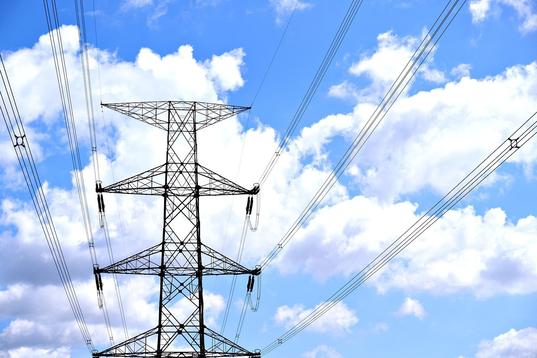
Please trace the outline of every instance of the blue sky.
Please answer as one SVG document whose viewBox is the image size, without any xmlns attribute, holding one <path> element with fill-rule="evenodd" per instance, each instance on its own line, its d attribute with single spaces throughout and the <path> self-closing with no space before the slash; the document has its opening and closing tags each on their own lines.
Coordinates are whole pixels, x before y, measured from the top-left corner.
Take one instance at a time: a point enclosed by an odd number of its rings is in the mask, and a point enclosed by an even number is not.
<svg viewBox="0 0 537 358">
<path fill-rule="evenodd" d="M 259 312 L 248 313 L 239 343 L 249 349 L 263 348 L 329 296 L 410 225 L 537 109 L 537 4 L 530 0 L 469 0 L 416 77 L 327 198 L 262 276 L 262 297 Z M 148 100 L 195 100 L 250 105 L 259 89 L 251 112 L 212 127 L 200 135 L 200 159 L 203 164 L 247 187 L 257 181 L 303 96 L 347 8 L 349 2 L 281 0 L 246 1 L 214 0 L 126 0 L 119 2 L 85 2 L 102 181 L 110 184 L 163 161 L 162 133 L 100 107 L 97 103 Z M 342 357 L 537 357 L 537 213 L 535 209 L 537 144 L 530 142 L 395 260 L 316 323 L 271 353 L 273 357 L 333 358 Z M 272 249 L 304 207 L 378 103 L 444 5 L 444 1 L 405 0 L 365 0 L 290 143 L 261 191 L 261 219 L 258 232 L 248 233 L 243 261 L 253 267 Z M 105 327 L 99 310 L 76 192 L 43 9 L 33 1 L 0 2 L 0 48 L 25 123 L 58 231 L 94 340 L 100 349 L 107 346 Z M 5 128 L 0 126 L 0 261 L 0 357 L 89 357 L 72 318 L 18 168 Z M 116 259 L 158 242 L 161 206 L 159 200 L 106 195 L 107 214 Z M 74 4 L 59 0 L 58 7 L 83 159 L 85 181 L 93 184 Z M 235 257 L 244 215 L 244 198 L 208 198 L 201 200 L 203 240 L 230 256 Z M 156 321 L 157 285 L 150 278 L 120 277 L 130 334 L 152 327 Z M 218 330 L 226 303 L 230 280 L 207 279 L 207 324 Z M 233 339 L 247 280 L 239 279 L 226 332 Z M 104 280 L 117 342 L 123 337 L 109 277 Z M 262 88 L 258 88 L 295 5 L 296 10 Z M 100 262 L 106 262 L 103 238 L 94 224 Z M 88 185 L 92 213 L 98 221 L 92 185 Z"/>
</svg>

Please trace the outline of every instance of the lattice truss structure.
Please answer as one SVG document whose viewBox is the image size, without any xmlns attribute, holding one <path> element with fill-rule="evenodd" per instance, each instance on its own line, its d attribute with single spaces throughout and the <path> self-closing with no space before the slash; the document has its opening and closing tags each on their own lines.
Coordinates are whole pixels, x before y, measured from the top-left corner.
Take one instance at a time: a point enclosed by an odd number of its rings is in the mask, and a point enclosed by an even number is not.
<svg viewBox="0 0 537 358">
<path fill-rule="evenodd" d="M 250 352 L 204 325 L 203 277 L 209 275 L 259 275 L 259 269 L 248 269 L 202 243 L 200 233 L 199 196 L 250 195 L 258 193 L 259 187 L 248 190 L 214 172 L 198 163 L 197 148 L 197 131 L 242 112 L 250 108 L 222 104 L 182 101 L 158 101 L 102 104 L 106 107 L 161 129 L 167 132 L 166 163 L 111 185 L 96 189 L 101 193 L 113 193 L 163 196 L 164 202 L 164 216 L 161 242 L 143 251 L 95 271 L 99 282 L 101 273 L 155 275 L 159 277 L 160 283 L 159 313 L 157 326 L 103 351 L 95 353 L 93 357 L 261 357 L 259 352 Z M 193 311 L 187 318 L 176 317 L 173 312 L 173 305 L 184 297 L 192 303 Z"/>
</svg>

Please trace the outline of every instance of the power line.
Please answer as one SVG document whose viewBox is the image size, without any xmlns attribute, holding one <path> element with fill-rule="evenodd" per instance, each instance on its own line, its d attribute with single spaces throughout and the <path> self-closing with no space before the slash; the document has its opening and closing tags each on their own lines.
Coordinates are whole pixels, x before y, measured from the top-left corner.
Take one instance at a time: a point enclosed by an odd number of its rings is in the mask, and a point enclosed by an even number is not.
<svg viewBox="0 0 537 358">
<path fill-rule="evenodd" d="M 537 112 L 535 112 L 511 135 L 459 182 L 441 199 L 394 241 L 336 292 L 281 336 L 263 348 L 262 353 L 267 354 L 299 333 L 310 325 L 359 287 L 387 264 L 421 235 L 480 184 L 502 164 L 537 134 Z"/>
<path fill-rule="evenodd" d="M 89 212 L 84 179 L 82 172 L 82 164 L 78 142 L 74 113 L 65 59 L 59 19 L 55 0 L 51 0 L 50 5 L 47 0 L 43 0 L 44 10 L 49 33 L 50 40 L 56 75 L 67 133 L 76 186 L 89 250 L 94 272 L 99 269 L 92 228 L 91 219 Z M 113 345 L 113 333 L 106 301 L 102 291 L 102 281 L 96 276 L 98 302 L 103 314 L 108 333 L 109 339 Z"/>
<path fill-rule="evenodd" d="M 92 159 L 95 182 L 96 188 L 102 183 L 100 175 L 97 141 L 95 120 L 93 106 L 91 74 L 89 68 L 88 44 L 86 34 L 86 26 L 84 6 L 83 1 L 79 0 L 75 0 L 76 19 L 79 32 L 79 42 L 81 50 L 81 64 L 83 76 L 84 90 L 87 117 L 90 136 Z M 109 261 L 111 265 L 115 260 L 104 208 L 104 200 L 101 193 L 97 195 L 100 223 L 105 239 Z M 129 337 L 125 315 L 123 302 L 117 277 L 114 273 L 112 278 L 121 319 L 125 338 Z"/>
<path fill-rule="evenodd" d="M 276 58 L 279 53 L 279 51 L 293 19 L 298 5 L 298 1 L 294 6 L 292 11 L 287 20 L 286 24 L 278 42 L 274 50 L 270 60 L 254 95 L 251 102 L 250 107 L 254 107 L 253 106 L 261 90 L 264 85 L 269 73 Z M 252 112 L 250 110 L 249 114 Z"/>
<path fill-rule="evenodd" d="M 343 19 L 336 33 L 332 39 L 331 43 L 320 64 L 304 96 L 291 121 L 291 122 L 272 157 L 263 172 L 259 180 L 259 185 L 263 184 L 275 166 L 281 152 L 287 145 L 298 124 L 309 105 L 325 75 L 361 5 L 363 0 L 355 1 L 351 2 Z M 251 105 L 252 107 L 261 89 L 264 84 L 268 73 L 276 57 L 293 18 L 298 4 L 295 4 L 291 14 L 288 19 L 287 23 L 259 86 L 252 100 Z M 223 333 L 226 326 L 232 299 L 236 283 L 236 277 L 233 277 L 228 300 L 226 306 L 223 323 L 221 329 Z M 236 336 L 236 340 L 240 335 L 246 311 L 246 303 L 244 303 L 237 329 Z M 259 212 L 256 217 L 256 228 L 259 220 Z M 242 158 L 242 152 L 244 148 L 241 148 L 241 154 L 240 158 Z M 251 113 L 249 111 L 248 118 L 250 118 Z"/>
<path fill-rule="evenodd" d="M 262 269 L 267 267 L 291 240 L 301 226 L 311 215 L 332 188 L 348 166 L 360 151 L 402 93 L 411 82 L 422 65 L 463 6 L 466 0 L 449 0 L 435 21 L 425 37 L 424 37 L 403 69 L 386 93 L 379 104 L 331 172 L 298 217 L 277 244 L 260 263 Z"/>
<path fill-rule="evenodd" d="M 3 58 L 0 53 L 1 66 L 0 71 L 0 77 L 3 85 L 0 91 L 1 106 L 0 111 L 8 132 L 20 166 L 41 227 L 63 287 L 70 307 L 85 343 L 90 352 L 96 352 L 87 324 L 78 299 L 55 227 L 42 186 L 35 163 L 30 146 L 6 70 Z"/>
<path fill-rule="evenodd" d="M 355 17 L 362 4 L 363 0 L 353 0 L 349 6 L 345 15 L 335 35 L 332 39 L 331 43 L 309 86 L 289 124 L 284 135 L 280 141 L 273 155 L 264 170 L 259 180 L 259 184 L 262 185 L 270 174 L 277 162 L 283 149 L 286 147 L 297 126 L 308 107 L 311 101 L 323 79 L 337 52 Z"/>
<path fill-rule="evenodd" d="M 272 55 L 270 60 L 264 72 L 261 80 L 250 103 L 250 107 L 252 108 L 265 83 L 265 82 L 278 54 L 296 11 L 298 4 L 297 2 L 292 10 L 292 11 L 287 20 L 286 24 Z M 256 231 L 259 223 L 259 199 L 259 192 L 257 196 L 258 201 L 255 225 L 251 225 L 250 216 L 251 215 L 247 214 L 241 234 L 237 256 L 237 262 L 240 262 L 245 241 L 247 235 L 248 227 L 253 231 Z M 237 276 L 233 276 L 232 281 L 226 302 L 226 307 L 223 316 L 222 324 L 220 329 L 220 333 L 223 334 L 227 325 L 229 315 L 236 286 Z M 239 156 L 239 161 L 236 176 L 240 173 L 245 145 L 245 137 L 242 142 L 241 148 Z M 227 237 L 227 229 L 229 224 L 231 212 L 231 208 L 233 205 L 233 198 L 228 213 L 224 231 Z M 249 110 L 246 122 L 248 123 L 252 114 L 252 110 Z M 237 333 L 240 335 L 240 328 Z M 238 327 L 243 327 L 240 323 Z"/>
</svg>

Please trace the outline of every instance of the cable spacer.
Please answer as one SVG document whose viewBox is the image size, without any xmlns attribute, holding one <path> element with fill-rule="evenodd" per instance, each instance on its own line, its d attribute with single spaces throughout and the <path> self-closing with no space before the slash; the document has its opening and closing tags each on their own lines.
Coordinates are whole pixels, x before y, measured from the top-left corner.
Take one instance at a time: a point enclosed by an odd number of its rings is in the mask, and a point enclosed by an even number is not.
<svg viewBox="0 0 537 358">
<path fill-rule="evenodd" d="M 16 147 L 20 146 L 25 147 L 24 140 L 26 136 L 24 134 L 20 136 L 16 135 L 14 135 L 15 137 L 15 142 L 14 147 Z"/>
</svg>

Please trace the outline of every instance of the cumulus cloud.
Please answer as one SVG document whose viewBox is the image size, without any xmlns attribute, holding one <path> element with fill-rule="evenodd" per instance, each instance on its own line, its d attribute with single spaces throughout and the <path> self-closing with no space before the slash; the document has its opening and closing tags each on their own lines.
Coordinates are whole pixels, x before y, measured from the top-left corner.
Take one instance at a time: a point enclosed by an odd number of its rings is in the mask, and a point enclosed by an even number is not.
<svg viewBox="0 0 537 358">
<path fill-rule="evenodd" d="M 504 333 L 497 336 L 491 340 L 484 341 L 480 343 L 476 358 L 529 358 L 537 356 L 537 329 L 533 327 L 529 327 L 520 330 L 512 329 Z"/>
<path fill-rule="evenodd" d="M 397 311 L 397 315 L 402 316 L 415 316 L 421 320 L 426 316 L 426 312 L 421 303 L 417 300 L 407 297 L 403 303 Z"/>
<path fill-rule="evenodd" d="M 329 96 L 342 99 L 348 99 L 355 100 L 358 96 L 358 91 L 357 87 L 347 80 L 342 83 L 330 86 L 328 94 Z"/>
<path fill-rule="evenodd" d="M 390 287 L 396 287 L 414 291 L 424 291 L 437 293 L 470 292 L 477 296 L 488 296 L 500 293 L 515 294 L 526 294 L 537 291 L 535 278 L 537 274 L 537 267 L 531 258 L 537 251 L 537 246 L 531 239 L 537 231 L 537 219 L 531 215 L 514 223 L 507 221 L 505 212 L 498 208 L 489 210 L 483 215 L 476 215 L 472 207 L 449 212 L 434 226 L 405 251 L 400 260 L 394 263 L 377 278 L 376 284 L 379 289 L 384 290 Z"/>
<path fill-rule="evenodd" d="M 0 317 L 7 325 L 0 334 L 1 355 L 22 356 L 26 354 L 70 354 L 59 346 L 74 347 L 80 340 L 80 334 L 73 320 L 31 204 L 9 196 L 4 196 L 1 205 L 0 223 L 2 227 L 0 246 L 2 250 L 1 259 L 6 268 L 0 272 Z M 122 61 L 113 54 L 94 48 L 90 50 L 90 70 L 94 72 L 99 64 L 102 79 L 99 85 L 95 84 L 93 96 L 106 102 L 131 100 L 184 99 L 218 102 L 230 91 L 239 88 L 243 82 L 240 70 L 244 54 L 240 48 L 203 60 L 195 60 L 192 47 L 184 44 L 174 53 L 162 56 L 146 48 L 141 49 L 135 62 Z M 26 99 L 20 107 L 28 132 L 40 132 L 45 128 L 61 133 L 60 104 L 53 78 L 54 72 L 48 35 L 43 35 L 33 47 L 9 53 L 4 57 L 16 98 Z M 101 314 L 98 309 L 88 252 L 75 189 L 54 187 L 45 182 L 43 187 L 80 301 L 95 343 L 107 343 L 108 339 Z M 111 183 L 165 160 L 162 134 L 142 124 L 108 113 L 98 122 L 98 132 L 105 145 L 101 149 L 110 157 L 100 156 L 101 172 L 104 183 Z M 158 200 L 130 197 L 107 196 L 105 200 L 109 213 L 111 238 L 116 251 L 116 259 L 134 253 L 155 243 L 160 226 L 155 220 L 140 221 L 140 217 L 153 217 L 155 212 L 161 212 L 162 203 Z M 120 279 L 128 323 L 132 334 L 154 326 L 157 313 L 156 301 L 158 285 L 156 281 L 133 277 Z M 62 31 L 67 69 L 70 75 L 72 93 L 83 93 L 77 30 L 74 26 L 62 26 Z M 104 277 L 105 293 L 113 324 L 116 338 L 122 336 L 111 277 Z M 74 95 L 73 100 L 79 136 L 83 147 L 88 144 L 87 122 L 82 98 Z M 208 292 L 205 296 L 206 302 L 207 324 L 214 324 L 224 305 L 222 296 Z M 93 231 L 101 264 L 108 263 L 102 234 L 95 225 Z M 93 223 L 97 222 L 95 200 L 90 200 L 95 196 L 91 184 L 86 186 Z M 44 136 L 30 138 L 33 148 L 51 145 L 52 139 Z M 180 300 L 172 308 L 180 316 L 188 310 L 186 300 Z M 87 184 L 93 181 L 91 159 L 83 171 Z M 242 129 L 237 119 L 231 119 L 228 128 L 234 134 Z M 16 165 L 15 158 L 9 160 L 2 156 L 3 170 Z M 235 139 L 240 145 L 240 135 Z M 140 156 L 147 160 L 140 163 Z M 123 212 L 120 217 L 113 214 Z M 5 140 L 3 132 L 1 142 Z"/>
<path fill-rule="evenodd" d="M 357 76 L 365 76 L 371 80 L 371 85 L 361 92 L 362 96 L 368 95 L 377 98 L 384 94 L 387 89 L 399 74 L 412 55 L 419 42 L 419 38 L 411 36 L 401 38 L 391 31 L 380 33 L 377 37 L 377 48 L 371 53 L 363 54 L 359 60 L 353 64 L 349 69 L 350 74 Z M 428 63 L 423 64 L 419 71 L 419 75 L 424 79 L 436 83 L 444 83 L 446 80 L 444 73 L 437 69 L 433 68 L 430 59 Z"/>
<path fill-rule="evenodd" d="M 400 98 L 398 104 L 392 108 L 388 116 L 369 142 L 352 172 L 363 187 L 365 193 L 390 200 L 404 194 L 414 193 L 425 188 L 444 193 L 466 174 L 534 112 L 537 107 L 537 95 L 534 89 L 537 84 L 537 62 L 526 65 L 514 66 L 497 75 L 479 79 L 464 77 L 457 81 L 448 83 L 443 87 Z M 536 158 L 535 143 L 531 143 L 509 161 L 525 165 L 530 172 Z M 371 112 L 371 105 L 360 103 L 350 116 L 358 117 L 359 123 L 363 123 Z"/>
<path fill-rule="evenodd" d="M 473 80 L 468 76 L 439 88 L 404 97 L 393 110 L 387 124 L 380 127 L 358 162 L 347 174 L 364 189 L 360 195 L 351 196 L 343 184 L 338 183 L 309 223 L 299 231 L 276 265 L 282 273 L 306 272 L 322 279 L 335 275 L 349 275 L 355 272 L 413 222 L 421 209 L 414 203 L 396 200 L 402 195 L 430 188 L 440 192 L 449 187 L 527 115 L 524 111 L 535 108 L 535 64 L 513 67 L 496 76 Z M 484 296 L 499 293 L 519 294 L 537 291 L 536 244 L 537 220 L 531 216 L 510 223 L 501 209 L 493 209 L 481 216 L 468 207 L 450 213 L 381 275 L 371 283 L 380 290 L 398 289 L 447 293 L 465 291 Z M 241 73 L 244 53 L 238 48 L 206 59 L 196 59 L 192 46 L 182 45 L 174 53 L 162 55 L 146 48 L 140 50 L 135 62 L 123 61 L 107 51 L 91 49 L 90 65 L 94 72 L 100 63 L 102 83 L 93 96 L 107 102 L 164 99 L 220 101 L 244 83 Z M 361 103 L 350 113 L 330 115 L 303 129 L 282 154 L 275 170 L 262 189 L 263 200 L 261 228 L 256 239 L 248 241 L 244 257 L 247 264 L 256 263 L 282 236 L 291 220 L 304 206 L 331 171 L 327 147 L 336 137 L 347 138 L 357 130 L 374 108 L 373 103 L 360 97 Z M 0 316 L 14 325 L 2 338 L 12 343 L 10 350 L 28 347 L 28 340 L 15 335 L 17 325 L 31 324 L 37 336 L 45 319 L 32 319 L 31 311 L 15 311 L 14 302 L 19 299 L 37 307 L 50 295 L 62 298 L 63 292 L 50 280 L 55 275 L 29 203 L 6 197 L 2 204 L 2 235 L 0 255 L 11 277 L 0 272 L 5 287 L 1 293 L 5 309 Z M 237 117 L 199 132 L 200 163 L 245 186 L 253 184 L 279 142 L 274 129 L 262 125 L 246 130 Z M 98 124 L 107 157 L 100 157 L 104 183 L 112 183 L 164 161 L 164 133 L 106 110 Z M 44 81 L 45 73 L 53 70 L 45 36 L 33 48 L 17 51 L 6 57 L 17 98 L 27 98 L 31 102 L 25 116 L 29 126 L 49 126 L 58 132 L 59 99 L 55 96 L 54 80 Z M 74 276 L 84 293 L 94 332 L 103 332 L 95 301 L 95 292 L 84 238 L 77 234 L 81 231 L 75 190 L 46 185 L 47 197 L 73 268 Z M 117 259 L 134 253 L 156 242 L 160 220 L 142 220 L 161 212 L 162 202 L 157 199 L 105 195 L 107 211 Z M 217 198 L 202 198 L 201 203 L 204 241 L 231 256 L 236 252 L 245 208 L 239 200 L 230 208 Z M 127 320 L 140 330 L 154 324 L 155 311 L 154 284 L 146 295 L 139 295 L 144 283 L 138 279 L 120 282 L 127 292 L 126 312 L 133 312 Z M 358 321 L 357 315 L 341 303 L 328 315 L 330 322 L 311 326 L 318 331 L 348 332 Z M 82 91 L 76 32 L 64 26 L 65 35 L 71 43 L 66 53 L 68 71 L 73 74 L 72 85 Z M 274 317 L 278 324 L 288 327 L 312 310 L 302 306 L 281 306 Z M 376 54 L 363 55 L 357 74 L 369 76 L 373 84 L 388 82 L 368 59 Z M 88 145 L 83 100 L 76 98 L 75 112 L 83 143 Z M 516 156 L 512 161 L 530 166 L 536 159 L 536 150 L 526 150 Z M 213 317 L 217 317 L 223 306 L 223 298 L 217 295 L 212 297 Z M 56 326 L 58 334 L 54 349 L 59 348 L 65 327 Z M 19 66 L 25 66 L 36 74 L 35 80 L 28 79 Z M 384 34 L 397 51 L 402 45 L 393 36 Z M 101 238 L 97 237 L 99 257 L 105 257 Z M 52 94 L 50 103 L 41 103 L 41 93 Z M 23 261 L 34 264 L 35 270 L 20 269 Z M 92 178 L 90 161 L 84 171 L 85 178 Z M 229 216 L 231 222 L 223 231 L 222 218 Z M 69 313 L 64 306 L 59 316 L 65 316 L 67 326 Z M 90 200 L 90 212 L 97 213 L 94 200 Z M 42 342 L 50 342 L 53 338 L 43 335 Z M 36 142 L 49 145 L 46 137 Z M 472 132 L 481 134 L 478 142 Z M 88 197 L 95 195 L 88 187 Z"/>
<path fill-rule="evenodd" d="M 69 347 L 62 347 L 55 349 L 49 349 L 26 347 L 19 347 L 21 348 L 12 349 L 6 352 L 0 352 L 0 358 L 14 358 L 37 357 L 64 358 L 71 358 L 71 351 Z"/>
<path fill-rule="evenodd" d="M 537 15 L 534 2 L 530 0 L 472 0 L 469 6 L 473 22 L 476 23 L 483 22 L 491 14 L 493 9 L 501 5 L 504 7 L 509 7 L 516 12 L 521 22 L 519 29 L 522 33 L 528 33 L 537 30 Z"/>
<path fill-rule="evenodd" d="M 451 75 L 452 75 L 457 79 L 459 79 L 463 77 L 468 77 L 470 76 L 471 66 L 470 64 L 464 64 L 464 63 L 456 66 L 450 71 Z"/>
<path fill-rule="evenodd" d="M 308 327 L 309 330 L 320 333 L 327 333 L 338 334 L 349 333 L 352 328 L 358 323 L 358 316 L 342 302 L 340 302 L 333 307 L 330 311 L 318 319 Z M 307 309 L 302 305 L 296 304 L 298 305 L 290 306 L 284 305 L 277 308 L 274 318 L 276 323 L 286 328 L 290 328 L 313 311 L 313 309 Z"/>
<path fill-rule="evenodd" d="M 147 48 L 141 49 L 134 62 L 123 61 L 108 52 L 97 49 L 90 49 L 90 69 L 95 72 L 100 65 L 101 81 L 94 89 L 94 97 L 110 102 L 163 99 L 182 99 L 218 102 L 243 84 L 241 72 L 243 52 L 237 49 L 203 60 L 195 60 L 192 46 L 182 45 L 174 54 L 160 55 Z M 32 338 L 21 336 L 13 329 L 6 330 L 2 339 L 16 349 L 39 341 L 43 345 L 71 344 L 80 340 L 77 329 L 69 330 L 70 340 L 58 337 L 67 329 L 59 323 L 45 336 L 39 328 L 51 317 L 31 316 L 35 310 L 49 312 L 51 316 L 65 317 L 64 326 L 73 328 L 67 304 L 50 310 L 42 308 L 48 301 L 42 297 L 64 297 L 64 293 L 55 280 L 56 274 L 30 203 L 7 196 L 2 202 L 0 219 L 2 224 L 1 257 L 6 269 L 0 272 L 2 283 L 6 285 L 1 295 L 4 304 L 1 318 L 9 322 L 27 322 L 35 327 Z M 302 207 L 328 173 L 323 146 L 350 124 L 343 121 L 304 131 L 281 156 L 275 176 L 263 187 L 263 193 L 272 199 L 263 205 L 265 234 L 263 239 L 253 241 L 244 255 L 247 262 L 258 261 L 260 255 L 268 250 L 282 234 L 289 217 Z M 279 141 L 275 131 L 263 125 L 245 131 L 237 117 L 203 130 L 199 136 L 199 158 L 201 163 L 247 187 L 253 184 Z M 97 124 L 101 147 L 99 160 L 103 183 L 110 184 L 165 161 L 164 132 L 104 109 Z M 84 303 L 83 311 L 91 312 L 88 317 L 91 332 L 98 333 L 95 342 L 107 342 L 101 316 L 96 308 L 96 297 L 86 241 L 81 224 L 80 211 L 75 188 L 60 188 L 44 183 L 44 189 L 71 272 Z M 28 127 L 39 126 L 45 121 L 56 131 L 61 131 L 59 98 L 55 97 L 47 104 L 40 102 L 40 93 L 55 93 L 54 80 L 44 84 L 38 76 L 53 69 L 45 35 L 34 47 L 10 53 L 5 57 L 17 98 L 27 98 L 29 105 L 22 108 Z M 161 199 L 129 196 L 105 195 L 106 209 L 116 260 L 135 253 L 155 243 L 161 230 L 159 220 L 141 220 L 162 212 Z M 232 257 L 237 247 L 244 207 L 242 203 L 233 207 L 226 241 L 222 236 L 222 217 L 228 215 L 228 206 L 214 204 L 219 198 L 210 198 L 212 205 L 202 198 L 203 236 L 208 244 Z M 135 332 L 150 328 L 155 319 L 155 283 L 120 277 L 126 312 L 133 312 L 126 320 Z M 66 41 L 72 42 L 65 54 L 73 93 L 82 93 L 82 88 L 76 28 L 64 26 L 61 30 Z M 89 145 L 83 98 L 74 97 L 75 115 L 82 147 Z M 208 316 L 208 324 L 214 323 L 223 305 L 223 297 L 215 295 L 207 309 L 214 312 Z M 98 227 L 93 226 L 100 265 L 107 264 L 104 242 Z M 97 211 L 92 184 L 86 186 L 93 223 L 97 223 Z M 111 281 L 105 277 L 105 292 L 110 310 L 116 312 Z M 82 172 L 87 184 L 93 181 L 91 157 Z M 21 63 L 37 75 L 31 82 L 20 69 Z M 328 201 L 345 195 L 344 187 L 338 186 Z M 121 338 L 119 321 L 116 316 L 113 320 L 115 333 Z M 308 158 L 314 162 L 306 168 L 299 163 Z M 44 137 L 39 144 L 48 146 L 50 142 Z M 239 162 L 244 167 L 237 176 Z M 178 305 L 178 314 L 186 310 Z M 250 149 L 242 154 L 243 145 Z M 26 306 L 16 304 L 27 300 Z"/>
<path fill-rule="evenodd" d="M 500 293 L 515 294 L 525 294 L 537 291 L 537 266 L 532 258 L 537 254 L 537 244 L 532 239 L 537 231 L 537 219 L 531 215 L 514 222 L 509 222 L 501 208 L 491 209 L 482 215 L 476 214 L 472 206 L 448 212 L 448 213 L 404 251 L 400 254 L 398 258 L 370 280 L 371 284 L 382 292 L 395 288 L 416 292 L 428 292 L 436 294 L 447 294 L 459 292 L 468 292 L 480 297 L 486 297 Z M 416 206 L 408 202 L 384 204 L 366 197 L 355 197 L 319 210 L 309 224 L 297 233 L 292 244 L 282 255 L 278 265 L 284 273 L 302 272 L 311 274 L 322 280 L 337 274 L 348 276 L 359 271 L 384 248 L 409 227 L 419 216 Z"/>
<path fill-rule="evenodd" d="M 208 69 L 210 78 L 215 81 L 219 88 L 223 91 L 230 91 L 235 90 L 243 86 L 244 82 L 240 70 L 243 63 L 243 58 L 245 54 L 242 49 L 237 49 L 218 56 L 213 56 L 211 60 L 206 65 Z"/>
<path fill-rule="evenodd" d="M 326 345 L 320 345 L 313 349 L 313 350 L 306 352 L 301 356 L 304 358 L 341 358 L 342 356 L 341 354 L 331 347 Z"/>
<path fill-rule="evenodd" d="M 277 15 L 276 19 L 277 23 L 281 23 L 285 17 L 289 16 L 293 11 L 301 11 L 313 6 L 309 3 L 301 0 L 270 0 L 270 3 L 274 9 Z"/>
</svg>

